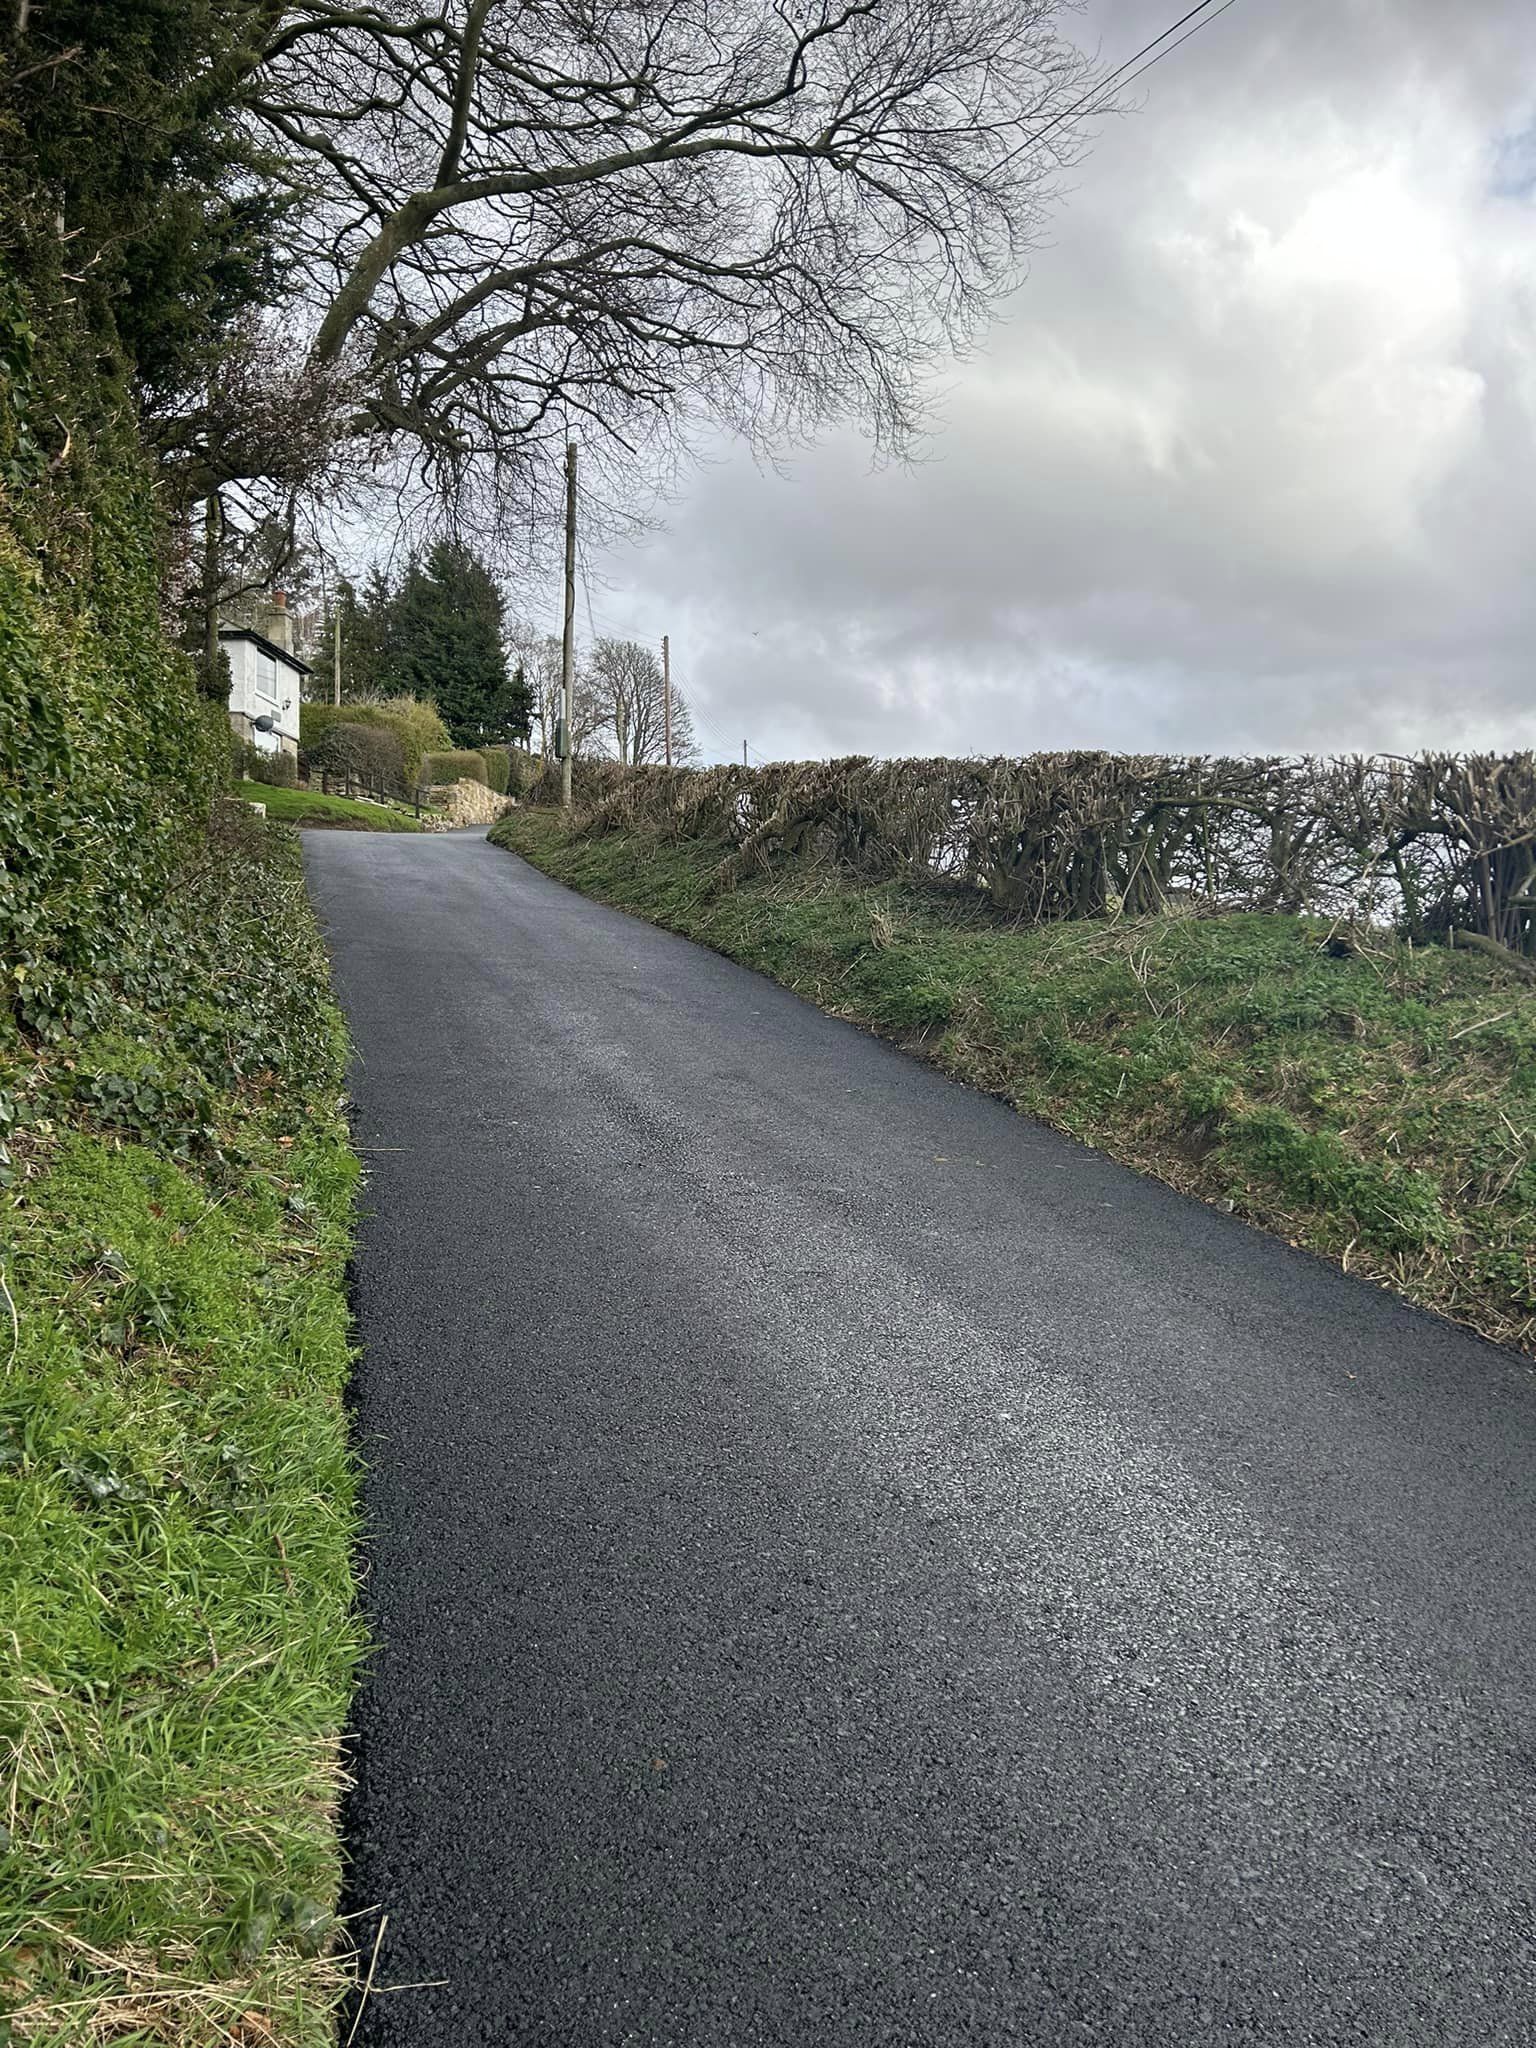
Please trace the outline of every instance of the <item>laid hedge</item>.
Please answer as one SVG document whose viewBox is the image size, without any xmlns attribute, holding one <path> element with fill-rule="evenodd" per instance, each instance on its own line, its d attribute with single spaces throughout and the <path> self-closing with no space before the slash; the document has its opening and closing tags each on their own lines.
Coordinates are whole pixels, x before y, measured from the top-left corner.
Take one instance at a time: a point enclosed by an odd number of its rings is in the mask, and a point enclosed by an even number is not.
<svg viewBox="0 0 1536 2048">
<path fill-rule="evenodd" d="M 1007 915 L 1054 920 L 1157 913 L 1173 907 L 1290 912 L 1393 921 L 1415 939 L 1447 936 L 1536 960 L 1536 754 L 1232 758 L 1131 756 L 1080 752 L 991 760 L 847 760 L 688 770 L 575 762 L 574 795 L 590 832 L 647 829 L 677 840 L 712 842 L 740 877 L 795 858 L 821 858 L 872 879 L 919 878 L 981 891 Z M 559 769 L 550 767 L 538 785 L 538 800 L 558 800 Z"/>
<path fill-rule="evenodd" d="M 489 786 L 487 761 L 481 752 L 470 750 L 446 750 L 427 753 L 422 759 L 421 778 L 425 786 L 445 785 L 460 780 L 473 780 Z"/>
</svg>

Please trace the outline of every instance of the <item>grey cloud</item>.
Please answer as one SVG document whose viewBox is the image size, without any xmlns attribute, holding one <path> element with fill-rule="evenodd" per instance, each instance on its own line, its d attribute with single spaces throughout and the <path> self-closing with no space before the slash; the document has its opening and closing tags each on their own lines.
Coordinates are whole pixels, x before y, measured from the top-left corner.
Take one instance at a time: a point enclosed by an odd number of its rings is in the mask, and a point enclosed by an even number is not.
<svg viewBox="0 0 1536 2048">
<path fill-rule="evenodd" d="M 1515 0 L 1450 10 L 1432 0 L 1239 0 L 1226 16 L 1146 77 L 1143 109 L 1105 126 L 1060 210 L 1055 235 L 979 357 L 952 372 L 927 462 L 875 473 L 855 440 L 842 437 L 767 476 L 730 452 L 697 476 L 660 539 L 603 563 L 602 624 L 673 637 L 679 669 L 724 752 L 746 735 L 761 753 L 900 752 L 1090 744 L 1202 748 L 1536 743 L 1530 652 L 1536 632 L 1536 184 L 1536 24 Z M 1113 62 L 1178 9 L 1105 7 L 1088 21 Z"/>
</svg>

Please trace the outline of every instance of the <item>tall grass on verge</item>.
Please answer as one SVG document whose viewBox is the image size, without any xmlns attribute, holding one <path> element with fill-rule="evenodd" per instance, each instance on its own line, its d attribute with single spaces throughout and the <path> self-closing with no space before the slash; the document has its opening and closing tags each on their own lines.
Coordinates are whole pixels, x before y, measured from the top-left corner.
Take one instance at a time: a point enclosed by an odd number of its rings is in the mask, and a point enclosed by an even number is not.
<svg viewBox="0 0 1536 2048">
<path fill-rule="evenodd" d="M 125 962 L 115 1023 L 42 1049 L 18 1040 L 0 1049 L 0 1092 L 9 1120 L 4 1271 L 17 1319 L 0 1330 L 0 1829 L 0 2013 L 15 2040 L 45 2044 L 242 2042 L 323 2048 L 350 1971 L 337 1932 L 339 1743 L 362 1639 L 353 1608 L 355 1477 L 341 1399 L 349 1367 L 345 1274 L 356 1169 L 340 1112 L 344 1045 L 290 832 L 230 820 L 169 900 L 140 957 Z"/>
</svg>

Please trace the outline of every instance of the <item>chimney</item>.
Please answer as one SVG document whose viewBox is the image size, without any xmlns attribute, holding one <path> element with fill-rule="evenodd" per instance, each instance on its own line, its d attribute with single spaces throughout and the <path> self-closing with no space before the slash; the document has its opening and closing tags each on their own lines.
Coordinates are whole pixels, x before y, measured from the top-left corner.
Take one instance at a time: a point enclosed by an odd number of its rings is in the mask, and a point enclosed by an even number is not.
<svg viewBox="0 0 1536 2048">
<path fill-rule="evenodd" d="M 272 592 L 263 627 L 266 637 L 291 654 L 293 648 L 291 615 L 287 611 L 286 592 L 279 589 Z"/>
</svg>

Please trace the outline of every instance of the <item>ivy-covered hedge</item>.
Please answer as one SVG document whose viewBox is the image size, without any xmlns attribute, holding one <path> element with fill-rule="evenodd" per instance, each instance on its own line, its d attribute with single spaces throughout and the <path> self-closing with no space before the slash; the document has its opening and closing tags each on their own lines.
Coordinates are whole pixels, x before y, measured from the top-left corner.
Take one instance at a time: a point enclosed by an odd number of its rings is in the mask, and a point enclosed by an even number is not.
<svg viewBox="0 0 1536 2048">
<path fill-rule="evenodd" d="M 136 920 L 154 902 L 203 832 L 212 795 L 228 775 L 229 736 L 223 710 L 200 692 L 193 663 L 169 643 L 161 622 L 162 538 L 150 479 L 129 428 L 108 423 L 100 433 L 72 432 L 68 446 L 48 455 L 43 421 L 59 414 L 52 397 L 64 367 L 37 345 L 16 280 L 0 272 L 0 325 L 8 358 L 0 367 L 0 440 L 8 486 L 0 506 L 0 891 L 0 949 L 10 1021 L 42 1039 L 56 1037 L 71 1019 L 86 1025 L 102 1016 L 125 958 L 134 949 Z"/>
<path fill-rule="evenodd" d="M 239 224 L 193 233 L 206 191 L 164 191 L 186 123 L 206 122 L 210 49 L 242 34 L 238 8 L 61 4 L 44 12 L 59 62 L 7 67 L 0 84 L 0 1231 L 8 1364 L 0 1368 L 0 1742 L 9 1767 L 0 1835 L 0 2039 L 34 2042 L 247 2040 L 326 2048 L 348 1969 L 335 1944 L 337 1750 L 359 1644 L 351 1566 L 356 1478 L 341 1399 L 349 1365 L 345 1273 L 356 1170 L 340 1112 L 345 1045 L 293 838 L 216 799 L 234 767 L 222 673 L 201 675 L 168 628 L 185 585 L 166 470 L 154 476 L 138 437 L 137 396 L 196 384 L 240 244 Z M 93 135 L 136 153 L 138 205 L 118 206 Z M 120 121 L 98 118 L 109 88 Z"/>
</svg>

